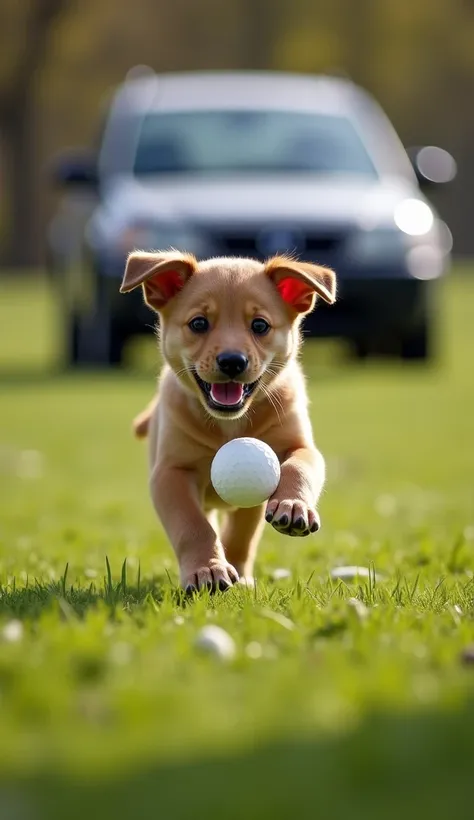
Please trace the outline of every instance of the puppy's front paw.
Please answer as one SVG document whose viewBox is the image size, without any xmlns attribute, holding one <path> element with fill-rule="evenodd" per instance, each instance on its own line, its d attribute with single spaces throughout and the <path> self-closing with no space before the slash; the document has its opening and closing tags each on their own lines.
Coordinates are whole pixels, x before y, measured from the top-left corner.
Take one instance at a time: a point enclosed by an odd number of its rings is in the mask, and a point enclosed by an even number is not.
<svg viewBox="0 0 474 820">
<path fill-rule="evenodd" d="M 239 574 L 232 565 L 225 561 L 214 560 L 205 566 L 199 566 L 194 569 L 184 571 L 181 575 L 181 583 L 188 594 L 195 592 L 200 589 L 208 588 L 211 592 L 218 590 L 224 591 L 239 581 Z"/>
<path fill-rule="evenodd" d="M 308 506 L 303 502 L 297 499 L 287 499 L 281 500 L 274 498 L 269 501 L 266 511 L 266 521 L 270 523 L 279 532 L 290 536 L 303 537 L 320 530 L 320 521 L 318 513 L 312 508 Z"/>
</svg>

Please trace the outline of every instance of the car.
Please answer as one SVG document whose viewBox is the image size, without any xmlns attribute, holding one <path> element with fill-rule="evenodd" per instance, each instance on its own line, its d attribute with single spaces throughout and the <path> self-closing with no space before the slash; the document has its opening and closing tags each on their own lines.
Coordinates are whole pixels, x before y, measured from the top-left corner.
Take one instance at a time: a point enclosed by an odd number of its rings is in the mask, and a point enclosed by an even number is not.
<svg viewBox="0 0 474 820">
<path fill-rule="evenodd" d="M 334 337 L 346 340 L 357 357 L 385 354 L 413 360 L 427 360 L 435 349 L 437 282 L 449 269 L 452 240 L 449 229 L 426 197 L 427 187 L 453 179 L 456 172 L 455 160 L 443 149 L 428 145 L 407 153 L 381 107 L 368 93 L 345 78 L 270 72 L 181 72 L 158 75 L 150 72 L 127 79 L 112 95 L 95 153 L 68 151 L 55 160 L 53 177 L 67 191 L 49 227 L 47 263 L 59 297 L 64 320 L 66 357 L 69 364 L 120 365 L 126 342 L 132 335 L 150 331 L 155 321 L 138 292 L 124 297 L 118 293 L 126 256 L 133 250 L 177 248 L 203 258 L 229 255 L 262 259 L 281 252 L 335 268 L 338 274 L 339 292 L 337 304 L 329 309 L 323 306 L 305 320 L 305 333 L 314 337 Z"/>
</svg>

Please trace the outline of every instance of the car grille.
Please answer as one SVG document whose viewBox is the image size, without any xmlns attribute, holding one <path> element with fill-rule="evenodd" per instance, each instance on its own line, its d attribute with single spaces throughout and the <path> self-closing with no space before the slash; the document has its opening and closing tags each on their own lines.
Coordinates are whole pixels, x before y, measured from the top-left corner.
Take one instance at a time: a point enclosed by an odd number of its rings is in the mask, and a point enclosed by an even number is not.
<svg viewBox="0 0 474 820">
<path fill-rule="evenodd" d="M 287 246 L 284 242 L 280 244 L 277 240 L 273 247 L 268 241 L 262 243 L 261 232 L 241 232 L 227 231 L 220 233 L 214 233 L 213 237 L 216 248 L 220 254 L 225 255 L 256 258 L 261 259 L 277 253 L 294 253 L 309 260 L 322 261 L 323 257 L 332 257 L 337 253 L 345 239 L 345 235 L 340 232 L 310 232 L 294 231 L 296 242 Z M 267 251 L 265 245 L 269 246 Z"/>
</svg>

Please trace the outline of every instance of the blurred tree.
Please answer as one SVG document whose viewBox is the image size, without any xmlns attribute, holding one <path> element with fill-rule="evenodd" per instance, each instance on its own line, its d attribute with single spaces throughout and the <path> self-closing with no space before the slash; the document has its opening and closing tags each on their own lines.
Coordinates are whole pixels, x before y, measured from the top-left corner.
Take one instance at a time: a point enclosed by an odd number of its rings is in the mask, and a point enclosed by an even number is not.
<svg viewBox="0 0 474 820">
<path fill-rule="evenodd" d="M 0 26 L 3 35 L 2 58 L 0 65 L 0 127 L 2 135 L 4 155 L 6 159 L 4 175 L 8 200 L 9 237 L 5 260 L 8 264 L 29 265 L 36 260 L 35 203 L 36 154 L 35 147 L 35 101 L 38 73 L 46 53 L 50 31 L 56 19 L 68 0 L 31 0 L 24 5 L 13 0 L 2 0 Z"/>
<path fill-rule="evenodd" d="M 474 237 L 470 224 L 470 191 L 474 183 L 474 118 L 468 116 L 474 95 L 474 0 L 333 0 L 172 0 L 79 0 L 0 0 L 0 126 L 3 136 L 7 190 L 6 204 L 10 203 L 9 259 L 18 263 L 37 258 L 34 240 L 35 215 L 43 228 L 54 201 L 52 191 L 44 184 L 39 190 L 40 202 L 35 197 L 34 179 L 41 164 L 62 146 L 92 141 L 97 128 L 100 112 L 111 90 L 134 64 L 148 64 L 158 72 L 185 69 L 274 69 L 347 74 L 378 97 L 407 145 L 438 141 L 456 154 L 460 168 L 459 181 L 450 189 L 435 196 L 454 229 L 459 250 L 474 252 Z"/>
<path fill-rule="evenodd" d="M 314 72 L 335 72 L 345 74 L 375 95 L 389 115 L 406 145 L 437 143 L 453 152 L 459 164 L 459 177 L 455 184 L 445 190 L 433 191 L 431 195 L 452 227 L 455 238 L 455 249 L 462 253 L 474 253 L 474 237 L 471 227 L 470 209 L 466 207 L 474 182 L 474 119 L 470 114 L 474 97 L 474 1 L 468 0 L 364 0 L 291 0 L 291 10 L 274 51 L 280 68 Z"/>
</svg>

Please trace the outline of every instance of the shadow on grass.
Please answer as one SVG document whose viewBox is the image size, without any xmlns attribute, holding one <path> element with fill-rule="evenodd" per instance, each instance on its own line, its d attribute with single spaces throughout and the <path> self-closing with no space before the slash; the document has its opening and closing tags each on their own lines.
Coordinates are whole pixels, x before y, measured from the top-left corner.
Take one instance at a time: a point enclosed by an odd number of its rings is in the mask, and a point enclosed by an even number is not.
<svg viewBox="0 0 474 820">
<path fill-rule="evenodd" d="M 133 368 L 116 368 L 82 367 L 73 370 L 62 367 L 51 367 L 42 369 L 12 368 L 0 369 L 0 389 L 11 386 L 26 387 L 41 384 L 48 384 L 63 383 L 67 381 L 73 382 L 84 378 L 103 380 L 120 377 L 132 382 L 145 382 L 150 380 L 150 372 Z"/>
<path fill-rule="evenodd" d="M 111 367 L 96 365 L 83 365 L 71 368 L 60 362 L 52 362 L 41 367 L 16 366 L 0 368 L 0 388 L 10 386 L 27 387 L 39 384 L 62 382 L 68 380 L 72 382 L 76 379 L 86 378 L 105 380 L 120 377 L 131 382 L 143 382 L 155 378 L 158 362 L 154 353 L 151 366 L 144 366 L 139 357 L 125 363 L 120 367 Z M 330 382 L 355 376 L 360 372 L 357 363 L 344 349 L 339 348 L 337 353 L 332 351 L 327 355 L 324 341 L 306 337 L 304 344 L 304 360 L 305 370 L 320 382 Z"/>
<path fill-rule="evenodd" d="M 113 381 L 119 378 L 125 383 L 132 384 L 152 384 L 156 377 L 155 373 L 156 369 L 152 372 L 123 367 L 103 369 L 99 368 L 79 368 L 75 370 L 58 369 L 42 370 L 0 370 L 0 392 L 11 388 L 28 389 L 42 385 L 51 386 L 79 383 L 85 379 L 104 383 L 108 380 Z M 335 382 L 350 381 L 359 377 L 360 368 L 349 360 L 341 360 L 329 367 L 319 367 L 315 365 L 306 368 L 308 379 L 316 381 L 320 384 L 327 384 Z"/>
<path fill-rule="evenodd" d="M 114 583 L 109 575 L 105 577 L 102 587 L 92 582 L 88 586 L 66 585 L 67 570 L 61 581 L 44 584 L 38 581 L 34 581 L 24 586 L 16 587 L 15 583 L 4 586 L 0 585 L 0 617 L 35 620 L 52 607 L 58 606 L 64 617 L 82 617 L 92 608 L 104 603 L 110 610 L 112 616 L 117 609 L 132 610 L 148 601 L 153 605 L 159 605 L 164 599 L 166 585 L 169 590 L 169 583 L 163 579 L 154 579 L 129 585 L 126 579 L 126 574 L 122 567 L 122 576 L 120 581 Z M 180 596 L 176 591 L 176 601 Z"/>
<path fill-rule="evenodd" d="M 456 712 L 446 713 L 436 711 L 406 715 L 371 715 L 350 735 L 291 742 L 278 742 L 218 758 L 182 763 L 142 767 L 139 771 L 122 772 L 114 779 L 67 777 L 51 770 L 21 783 L 5 782 L 0 794 L 0 816 L 5 817 L 1 804 L 22 807 L 22 813 L 7 815 L 42 820 L 78 820 L 85 817 L 143 820 L 178 820 L 220 817 L 230 820 L 312 820 L 318 818 L 332 820 L 444 820 L 448 817 L 464 820 L 472 817 L 474 726 L 474 706 L 472 702 Z"/>
</svg>

